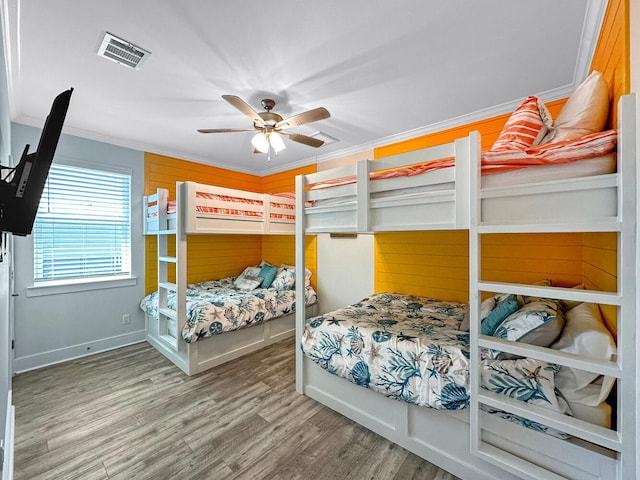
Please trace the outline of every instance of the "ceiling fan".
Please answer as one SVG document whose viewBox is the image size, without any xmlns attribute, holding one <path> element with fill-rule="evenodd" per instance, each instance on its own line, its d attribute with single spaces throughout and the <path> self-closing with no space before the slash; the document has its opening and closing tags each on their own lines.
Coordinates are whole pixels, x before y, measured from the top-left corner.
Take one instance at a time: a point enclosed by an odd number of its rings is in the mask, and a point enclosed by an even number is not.
<svg viewBox="0 0 640 480">
<path fill-rule="evenodd" d="M 325 142 L 316 138 L 296 133 L 288 133 L 283 130 L 299 126 L 324 119 L 329 118 L 330 114 L 325 108 L 319 107 L 293 116 L 285 119 L 280 115 L 271 111 L 277 103 L 271 99 L 263 99 L 261 103 L 265 111 L 258 113 L 241 98 L 233 95 L 221 95 L 225 100 L 253 121 L 253 129 L 197 129 L 201 133 L 220 133 L 257 131 L 256 135 L 251 140 L 256 152 L 269 153 L 272 148 L 276 154 L 286 147 L 283 140 L 283 135 L 293 141 L 313 147 L 321 147 Z"/>
</svg>

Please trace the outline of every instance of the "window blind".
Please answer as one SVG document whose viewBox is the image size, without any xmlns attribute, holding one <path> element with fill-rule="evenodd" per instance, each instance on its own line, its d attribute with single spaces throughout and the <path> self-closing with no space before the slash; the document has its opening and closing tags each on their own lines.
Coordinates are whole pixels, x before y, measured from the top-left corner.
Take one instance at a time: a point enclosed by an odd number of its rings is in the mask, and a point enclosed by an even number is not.
<svg viewBox="0 0 640 480">
<path fill-rule="evenodd" d="M 130 199 L 131 175 L 64 165 L 52 164 L 34 223 L 34 283 L 58 280 L 89 279 L 98 277 L 130 275 L 131 267 Z"/>
</svg>

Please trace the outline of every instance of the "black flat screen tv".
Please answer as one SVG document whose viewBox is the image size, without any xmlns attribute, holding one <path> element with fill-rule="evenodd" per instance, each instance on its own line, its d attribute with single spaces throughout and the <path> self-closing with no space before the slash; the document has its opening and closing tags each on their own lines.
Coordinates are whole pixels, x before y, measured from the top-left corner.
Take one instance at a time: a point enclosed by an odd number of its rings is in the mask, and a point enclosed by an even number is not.
<svg viewBox="0 0 640 480">
<path fill-rule="evenodd" d="M 25 146 L 19 163 L 14 168 L 2 167 L 0 172 L 4 172 L 0 178 L 0 231 L 22 236 L 29 235 L 32 231 L 33 225 L 42 194 L 56 149 L 73 91 L 71 87 L 57 96 L 54 100 L 49 114 L 46 119 L 36 151 L 29 154 L 30 144 Z"/>
</svg>

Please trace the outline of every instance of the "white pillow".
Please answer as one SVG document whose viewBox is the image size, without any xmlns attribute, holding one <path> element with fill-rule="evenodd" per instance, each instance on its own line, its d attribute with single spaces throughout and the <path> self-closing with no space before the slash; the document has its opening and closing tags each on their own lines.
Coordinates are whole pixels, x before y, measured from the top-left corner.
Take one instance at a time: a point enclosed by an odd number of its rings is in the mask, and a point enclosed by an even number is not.
<svg viewBox="0 0 640 480">
<path fill-rule="evenodd" d="M 484 320 L 493 309 L 496 304 L 495 297 L 490 297 L 482 301 L 480 308 L 480 319 Z M 470 327 L 470 320 L 468 307 L 458 330 L 462 331 L 469 331 Z"/>
<path fill-rule="evenodd" d="M 599 71 L 593 71 L 577 88 L 564 105 L 555 121 L 549 133 L 542 139 L 541 143 L 555 142 L 577 138 L 604 130 L 606 126 L 609 113 L 610 102 L 609 97 L 609 87 Z"/>
<path fill-rule="evenodd" d="M 596 359 L 611 360 L 617 349 L 613 337 L 604 324 L 597 304 L 587 303 L 581 303 L 565 313 L 565 326 L 561 335 L 551 348 L 569 353 L 573 353 Z M 614 383 L 615 379 L 611 377 L 604 377 L 599 374 L 562 366 L 556 377 L 556 385 L 568 401 L 590 406 L 596 406 L 606 399 Z"/>
<path fill-rule="evenodd" d="M 238 277 L 238 279 L 242 277 L 256 277 L 259 275 L 261 268 L 259 267 L 251 266 L 247 266 L 243 271 Z"/>
<path fill-rule="evenodd" d="M 243 276 L 239 276 L 234 282 L 234 283 L 238 289 L 248 291 L 254 290 L 260 286 L 263 280 L 263 277 Z"/>
<path fill-rule="evenodd" d="M 490 297 L 486 299 L 481 303 L 480 312 L 480 316 L 481 320 L 483 320 L 489 315 L 496 305 L 496 301 L 494 297 Z"/>
</svg>

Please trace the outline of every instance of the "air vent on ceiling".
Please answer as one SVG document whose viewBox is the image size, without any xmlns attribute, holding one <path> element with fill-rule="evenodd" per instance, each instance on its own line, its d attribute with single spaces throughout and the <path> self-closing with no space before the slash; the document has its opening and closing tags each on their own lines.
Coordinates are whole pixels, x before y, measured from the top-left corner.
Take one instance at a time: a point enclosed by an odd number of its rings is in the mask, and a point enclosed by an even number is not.
<svg viewBox="0 0 640 480">
<path fill-rule="evenodd" d="M 309 136 L 317 139 L 320 140 L 324 141 L 324 145 L 328 145 L 339 141 L 340 140 L 320 131 L 315 132 L 309 135 Z"/>
<path fill-rule="evenodd" d="M 97 53 L 98 55 L 133 69 L 138 70 L 151 53 L 127 41 L 106 32 Z"/>
</svg>

